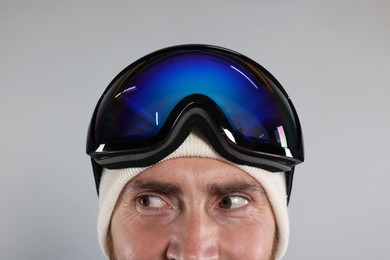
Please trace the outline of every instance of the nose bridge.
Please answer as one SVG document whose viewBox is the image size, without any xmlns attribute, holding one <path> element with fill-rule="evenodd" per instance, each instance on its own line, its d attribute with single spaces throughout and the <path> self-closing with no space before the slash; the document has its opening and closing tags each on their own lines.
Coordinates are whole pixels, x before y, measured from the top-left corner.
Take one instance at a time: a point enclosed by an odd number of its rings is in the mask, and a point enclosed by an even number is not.
<svg viewBox="0 0 390 260">
<path fill-rule="evenodd" d="M 177 222 L 176 235 L 171 244 L 170 259 L 219 259 L 218 238 L 218 232 L 217 223 L 208 215 L 206 211 L 197 209 L 198 210 L 192 210 L 184 213 Z"/>
</svg>

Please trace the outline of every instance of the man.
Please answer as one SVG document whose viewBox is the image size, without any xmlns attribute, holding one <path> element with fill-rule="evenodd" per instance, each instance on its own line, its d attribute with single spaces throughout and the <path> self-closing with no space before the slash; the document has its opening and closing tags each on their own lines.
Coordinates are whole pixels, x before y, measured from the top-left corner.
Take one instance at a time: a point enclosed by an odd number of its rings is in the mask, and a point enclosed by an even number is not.
<svg viewBox="0 0 390 260">
<path fill-rule="evenodd" d="M 87 143 L 87 153 L 91 156 L 100 202 L 98 222 L 99 241 L 104 253 L 114 259 L 281 259 L 287 248 L 289 232 L 287 208 L 295 165 L 303 161 L 303 148 L 300 124 L 294 108 L 286 93 L 273 76 L 258 64 L 246 57 L 232 51 L 213 46 L 199 45 L 182 45 L 161 50 L 148 55 L 130 65 L 112 81 L 97 104 L 90 126 Z"/>
</svg>

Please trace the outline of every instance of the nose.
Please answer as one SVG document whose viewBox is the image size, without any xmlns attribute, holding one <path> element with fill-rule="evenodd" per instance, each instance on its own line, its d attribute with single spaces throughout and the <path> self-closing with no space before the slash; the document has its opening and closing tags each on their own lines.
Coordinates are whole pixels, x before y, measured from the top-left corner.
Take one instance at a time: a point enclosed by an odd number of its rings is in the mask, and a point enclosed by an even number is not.
<svg viewBox="0 0 390 260">
<path fill-rule="evenodd" d="M 219 250 L 218 245 L 219 237 L 217 224 L 207 213 L 195 214 L 191 214 L 187 213 L 179 217 L 174 224 L 172 237 L 167 250 L 167 258 L 173 260 L 193 260 L 197 259 L 212 260 L 219 259 Z"/>
</svg>

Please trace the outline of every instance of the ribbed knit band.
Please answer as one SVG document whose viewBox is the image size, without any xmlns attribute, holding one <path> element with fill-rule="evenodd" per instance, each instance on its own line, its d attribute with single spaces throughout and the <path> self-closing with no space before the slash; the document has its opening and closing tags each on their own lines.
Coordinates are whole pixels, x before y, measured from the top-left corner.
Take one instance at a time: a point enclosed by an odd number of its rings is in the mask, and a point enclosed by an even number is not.
<svg viewBox="0 0 390 260">
<path fill-rule="evenodd" d="M 281 259 L 287 249 L 289 236 L 289 227 L 287 207 L 285 180 L 284 173 L 280 172 L 274 173 L 255 167 L 234 164 L 228 161 L 215 152 L 213 148 L 195 133 L 191 133 L 180 147 L 160 162 L 175 158 L 186 157 L 199 157 L 216 159 L 228 163 L 241 169 L 257 180 L 265 190 L 273 210 L 277 225 L 278 235 L 278 244 L 276 248 L 276 259 Z M 144 167 L 140 168 L 129 168 L 112 170 L 104 169 L 100 185 L 99 203 L 100 207 L 98 218 L 98 237 L 101 248 L 106 255 L 108 255 L 107 238 L 111 217 L 117 200 L 124 186 L 133 178 L 149 167 Z"/>
</svg>

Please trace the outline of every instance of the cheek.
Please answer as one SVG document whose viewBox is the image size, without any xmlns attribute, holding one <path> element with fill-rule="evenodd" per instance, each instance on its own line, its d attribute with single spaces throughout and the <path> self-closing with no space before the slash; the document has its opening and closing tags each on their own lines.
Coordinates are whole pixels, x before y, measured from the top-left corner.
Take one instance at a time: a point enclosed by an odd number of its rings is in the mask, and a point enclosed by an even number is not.
<svg viewBox="0 0 390 260">
<path fill-rule="evenodd" d="M 276 230 L 276 224 L 272 213 L 270 215 L 259 218 L 259 217 L 248 220 L 242 225 L 234 225 L 229 228 L 224 227 L 220 233 L 220 248 L 222 251 L 229 252 L 228 254 L 235 257 L 235 259 L 271 259 L 273 250 Z"/>
<path fill-rule="evenodd" d="M 124 259 L 157 259 L 164 255 L 168 242 L 166 233 L 163 228 L 160 228 L 152 224 L 148 221 L 141 220 L 140 216 L 136 213 L 130 214 L 128 212 L 124 212 L 119 209 L 114 214 L 111 221 L 111 232 L 114 250 L 115 254 L 119 260 Z"/>
</svg>

